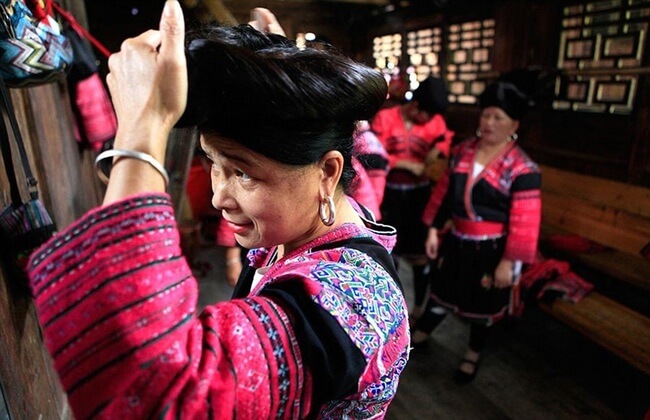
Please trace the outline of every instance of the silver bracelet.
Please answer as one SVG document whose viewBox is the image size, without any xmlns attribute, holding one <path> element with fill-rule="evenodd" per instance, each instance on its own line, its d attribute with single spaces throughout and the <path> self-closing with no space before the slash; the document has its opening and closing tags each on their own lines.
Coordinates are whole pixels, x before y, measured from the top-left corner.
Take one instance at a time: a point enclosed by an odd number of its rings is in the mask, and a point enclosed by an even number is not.
<svg viewBox="0 0 650 420">
<path fill-rule="evenodd" d="M 121 157 L 132 158 L 143 161 L 148 163 L 160 173 L 164 180 L 165 184 L 165 188 L 167 188 L 170 182 L 168 173 L 162 164 L 149 154 L 137 151 L 122 149 L 112 149 L 101 152 L 95 159 L 95 169 L 100 180 L 107 184 L 109 179 L 104 173 L 99 165 L 102 160 L 113 157 Z"/>
</svg>

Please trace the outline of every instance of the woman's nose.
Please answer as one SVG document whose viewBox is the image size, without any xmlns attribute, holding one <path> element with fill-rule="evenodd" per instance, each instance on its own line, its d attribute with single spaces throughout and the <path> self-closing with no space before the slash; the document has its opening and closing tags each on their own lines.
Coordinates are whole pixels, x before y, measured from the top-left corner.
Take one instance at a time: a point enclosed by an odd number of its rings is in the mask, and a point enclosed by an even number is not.
<svg viewBox="0 0 650 420">
<path fill-rule="evenodd" d="M 229 181 L 222 177 L 212 180 L 212 190 L 213 194 L 212 201 L 212 205 L 217 209 L 222 209 L 227 208 L 232 206 L 233 201 L 234 201 L 230 192 L 230 188 Z"/>
</svg>

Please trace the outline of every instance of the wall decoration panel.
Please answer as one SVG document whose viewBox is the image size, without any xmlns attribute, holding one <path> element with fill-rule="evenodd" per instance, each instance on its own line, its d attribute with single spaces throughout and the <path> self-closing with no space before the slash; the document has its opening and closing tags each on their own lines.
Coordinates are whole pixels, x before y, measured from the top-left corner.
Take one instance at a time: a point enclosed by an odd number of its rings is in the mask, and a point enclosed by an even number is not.
<svg viewBox="0 0 650 420">
<path fill-rule="evenodd" d="M 565 76 L 557 79 L 556 86 L 556 99 L 553 105 L 554 109 L 619 114 L 629 114 L 633 110 L 639 75 L 641 70 L 650 17 L 650 0 L 602 0 L 564 8 L 558 60 L 558 67 L 564 71 Z"/>
</svg>

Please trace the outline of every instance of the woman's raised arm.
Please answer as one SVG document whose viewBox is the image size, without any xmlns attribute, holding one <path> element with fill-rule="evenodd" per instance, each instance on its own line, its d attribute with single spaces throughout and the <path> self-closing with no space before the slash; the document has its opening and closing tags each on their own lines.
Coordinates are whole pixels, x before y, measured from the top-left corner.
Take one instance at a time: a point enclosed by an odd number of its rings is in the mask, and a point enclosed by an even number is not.
<svg viewBox="0 0 650 420">
<path fill-rule="evenodd" d="M 107 80 L 118 120 L 118 129 L 113 149 L 147 154 L 160 163 L 164 162 L 169 132 L 182 114 L 186 106 L 188 85 L 184 45 L 185 29 L 183 13 L 177 0 L 168 0 L 165 4 L 158 30 L 151 30 L 123 42 L 120 51 L 110 57 Z M 133 194 L 148 191 L 165 191 L 165 179 L 154 165 L 136 156 L 122 157 L 117 156 L 114 161 L 104 201 L 105 205 Z"/>
</svg>

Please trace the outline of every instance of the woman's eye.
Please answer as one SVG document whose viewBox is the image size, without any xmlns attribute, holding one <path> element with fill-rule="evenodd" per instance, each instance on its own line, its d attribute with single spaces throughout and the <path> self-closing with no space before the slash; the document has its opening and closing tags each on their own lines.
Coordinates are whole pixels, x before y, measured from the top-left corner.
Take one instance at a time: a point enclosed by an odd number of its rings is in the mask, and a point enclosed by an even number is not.
<svg viewBox="0 0 650 420">
<path fill-rule="evenodd" d="M 243 181 L 249 181 L 253 179 L 247 174 L 241 171 L 237 171 L 237 176 Z"/>
<path fill-rule="evenodd" d="M 212 161 L 213 160 L 209 154 L 204 150 L 202 149 L 198 149 L 196 153 L 197 156 L 203 158 L 207 159 L 210 161 Z"/>
</svg>

